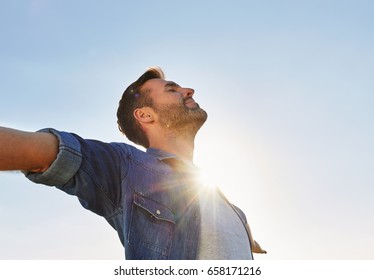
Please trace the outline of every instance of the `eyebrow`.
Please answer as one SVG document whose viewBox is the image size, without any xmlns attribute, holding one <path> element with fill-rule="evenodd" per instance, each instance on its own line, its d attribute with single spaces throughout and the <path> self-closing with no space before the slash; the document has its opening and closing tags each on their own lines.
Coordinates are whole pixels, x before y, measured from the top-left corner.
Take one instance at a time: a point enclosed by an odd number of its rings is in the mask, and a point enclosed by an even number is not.
<svg viewBox="0 0 374 280">
<path fill-rule="evenodd" d="M 164 88 L 171 87 L 180 87 L 177 83 L 170 81 L 172 82 L 167 82 L 164 86 Z"/>
</svg>

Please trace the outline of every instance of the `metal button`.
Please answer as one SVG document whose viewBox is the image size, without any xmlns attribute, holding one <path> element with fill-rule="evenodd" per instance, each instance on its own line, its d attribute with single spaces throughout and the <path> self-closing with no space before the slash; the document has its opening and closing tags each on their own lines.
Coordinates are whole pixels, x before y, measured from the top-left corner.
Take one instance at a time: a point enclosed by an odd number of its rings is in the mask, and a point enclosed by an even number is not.
<svg viewBox="0 0 374 280">
<path fill-rule="evenodd" d="M 156 214 L 159 215 L 161 214 L 161 211 L 160 210 L 156 210 Z"/>
</svg>

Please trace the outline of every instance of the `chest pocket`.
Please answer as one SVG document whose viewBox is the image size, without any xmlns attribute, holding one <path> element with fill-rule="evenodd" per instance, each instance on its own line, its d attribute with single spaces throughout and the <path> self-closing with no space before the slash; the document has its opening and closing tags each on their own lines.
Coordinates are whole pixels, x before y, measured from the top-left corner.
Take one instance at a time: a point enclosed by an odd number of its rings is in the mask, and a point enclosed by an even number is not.
<svg viewBox="0 0 374 280">
<path fill-rule="evenodd" d="M 175 217 L 172 211 L 167 207 L 161 203 L 157 202 L 141 193 L 135 192 L 134 194 L 130 226 L 129 229 L 128 238 L 129 246 L 136 255 L 138 259 L 168 259 L 170 253 L 175 225 Z"/>
</svg>

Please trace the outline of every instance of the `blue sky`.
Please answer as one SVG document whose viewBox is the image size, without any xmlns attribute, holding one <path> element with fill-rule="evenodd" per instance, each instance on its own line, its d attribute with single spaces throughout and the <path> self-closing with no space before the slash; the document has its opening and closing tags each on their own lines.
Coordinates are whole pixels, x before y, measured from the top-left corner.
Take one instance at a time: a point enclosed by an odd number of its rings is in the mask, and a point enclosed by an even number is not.
<svg viewBox="0 0 374 280">
<path fill-rule="evenodd" d="M 195 162 L 206 171 L 232 201 L 245 211 L 255 237 L 269 253 L 256 259 L 374 259 L 374 172 L 373 90 L 374 54 L 373 15 L 374 5 L 371 1 L 119 1 L 36 1 L 2 1 L 0 5 L 0 125 L 31 131 L 46 127 L 75 132 L 83 137 L 110 142 L 127 141 L 117 130 L 115 113 L 119 99 L 125 87 L 151 66 L 157 65 L 163 68 L 168 79 L 195 90 L 195 99 L 208 111 L 209 119 L 196 138 Z M 122 259 L 124 255 L 117 235 L 103 219 L 83 209 L 77 199 L 52 188 L 33 184 L 16 172 L 1 172 L 0 180 L 0 259 Z"/>
</svg>

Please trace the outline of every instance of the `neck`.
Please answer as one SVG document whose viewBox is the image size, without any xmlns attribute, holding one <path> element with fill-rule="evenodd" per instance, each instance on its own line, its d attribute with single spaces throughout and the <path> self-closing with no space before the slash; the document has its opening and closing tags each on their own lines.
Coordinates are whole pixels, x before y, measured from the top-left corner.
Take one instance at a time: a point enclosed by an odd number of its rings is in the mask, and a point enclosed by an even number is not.
<svg viewBox="0 0 374 280">
<path fill-rule="evenodd" d="M 157 135 L 162 135 L 162 137 L 150 137 L 151 141 L 150 142 L 150 148 L 154 148 L 162 150 L 166 152 L 174 154 L 179 157 L 185 160 L 192 162 L 193 160 L 194 144 L 195 134 L 176 134 L 168 130 L 167 133 L 160 133 Z"/>
</svg>

